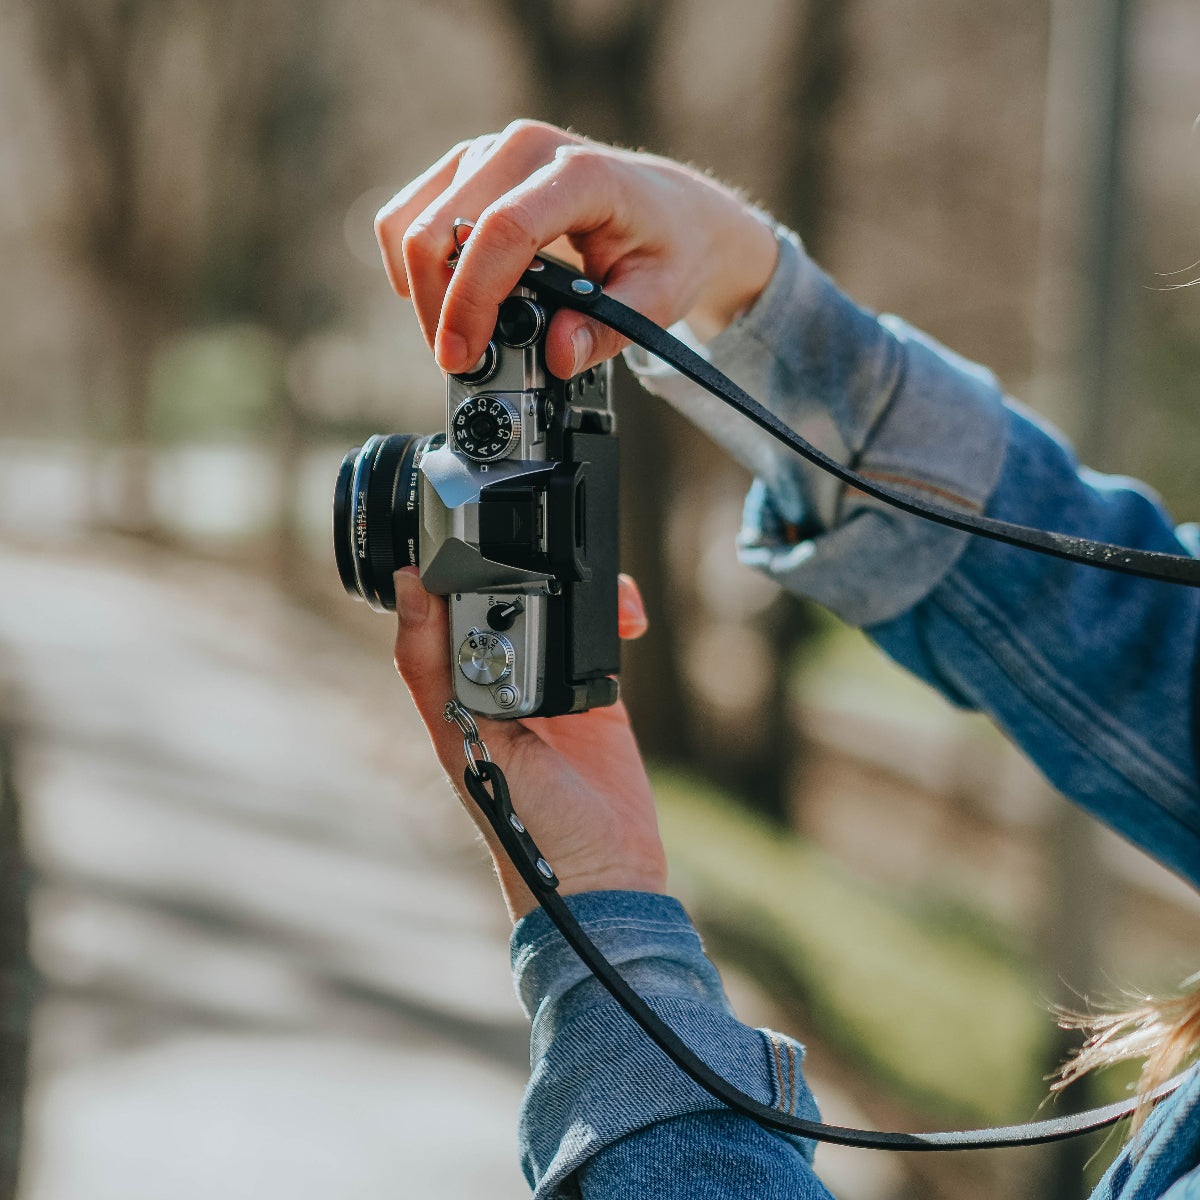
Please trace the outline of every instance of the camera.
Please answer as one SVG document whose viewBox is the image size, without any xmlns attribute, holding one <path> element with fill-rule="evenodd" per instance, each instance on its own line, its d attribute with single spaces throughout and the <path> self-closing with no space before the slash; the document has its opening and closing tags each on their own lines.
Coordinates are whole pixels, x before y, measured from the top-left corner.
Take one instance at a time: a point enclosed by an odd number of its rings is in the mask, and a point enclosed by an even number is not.
<svg viewBox="0 0 1200 1200">
<path fill-rule="evenodd" d="M 561 381 L 544 366 L 544 338 L 556 304 L 533 287 L 519 286 L 503 301 L 488 349 L 470 371 L 447 378 L 445 433 L 376 435 L 345 455 L 334 494 L 334 550 L 339 574 L 346 591 L 378 611 L 395 610 L 393 571 L 415 565 L 427 590 L 449 596 L 450 658 L 456 700 L 472 712 L 492 719 L 560 715 L 612 704 L 617 700 L 620 647 L 617 629 L 618 463 L 610 362 Z"/>
</svg>

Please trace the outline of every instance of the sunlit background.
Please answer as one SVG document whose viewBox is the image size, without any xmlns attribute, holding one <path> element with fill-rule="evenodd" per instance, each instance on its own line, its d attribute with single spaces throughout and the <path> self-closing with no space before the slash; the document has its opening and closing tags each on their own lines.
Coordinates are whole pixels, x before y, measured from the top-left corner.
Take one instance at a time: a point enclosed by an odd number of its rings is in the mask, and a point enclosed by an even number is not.
<svg viewBox="0 0 1200 1200">
<path fill-rule="evenodd" d="M 409 309 L 388 290 L 370 228 L 376 208 L 456 141 L 531 114 L 710 167 L 798 230 L 812 253 L 865 305 L 904 314 L 1067 427 L 1094 464 L 1152 480 L 1181 519 L 1200 513 L 1200 292 L 1179 289 L 1200 275 L 1199 9 L 1193 0 L 742 0 L 0 0 L 0 965 L 0 1200 L 522 1197 L 514 1121 L 527 1069 L 526 1028 L 508 983 L 503 909 L 468 821 L 458 811 L 390 664 L 391 625 L 341 593 L 329 543 L 330 490 L 341 454 L 373 431 L 437 429 L 445 391 Z M 657 782 L 675 887 L 698 920 L 744 1019 L 788 1029 L 810 1045 L 807 1069 L 827 1120 L 909 1129 L 1029 1118 L 1062 1051 L 1048 1011 L 1052 1001 L 1171 986 L 1199 967 L 1200 908 L 1191 892 L 1124 844 L 1076 819 L 989 726 L 900 675 L 859 635 L 735 565 L 732 545 L 747 479 L 701 437 L 623 377 L 623 563 L 643 584 L 652 632 L 626 656 L 625 692 Z M 894 1158 L 821 1148 L 816 1164 L 844 1200 L 1078 1195 L 1094 1142 L 1064 1150 Z M 1101 1082 L 1092 1099 L 1122 1093 L 1129 1076 Z"/>
</svg>

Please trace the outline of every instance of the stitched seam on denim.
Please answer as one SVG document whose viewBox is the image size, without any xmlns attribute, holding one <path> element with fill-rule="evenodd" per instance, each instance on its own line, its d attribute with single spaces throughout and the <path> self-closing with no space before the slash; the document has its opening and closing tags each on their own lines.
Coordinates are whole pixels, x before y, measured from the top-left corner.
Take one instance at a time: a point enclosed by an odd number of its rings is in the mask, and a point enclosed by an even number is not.
<svg viewBox="0 0 1200 1200">
<path fill-rule="evenodd" d="M 679 922 L 670 923 L 614 917 L 590 919 L 580 923 L 585 932 L 591 933 L 613 929 L 617 929 L 648 933 L 679 933 L 695 939 L 699 945 L 699 938 L 692 925 Z M 553 942 L 566 943 L 557 929 L 552 929 L 522 947 L 517 958 L 518 963 L 523 963 Z"/>
<path fill-rule="evenodd" d="M 960 576 L 949 576 L 931 599 L 968 634 L 1004 673 L 1049 719 L 1076 742 L 1189 829 L 1200 832 L 1200 824 L 1189 810 L 1190 795 L 1180 771 L 1101 707 L 1092 703 L 1082 691 L 1056 673 L 1038 650 L 980 591 Z M 979 624 L 987 625 L 988 637 L 980 637 Z M 1102 730 L 1104 737 L 1087 736 Z M 1137 752 L 1124 749 L 1132 743 Z"/>
<path fill-rule="evenodd" d="M 789 1069 L 789 1098 L 787 1111 L 794 1113 L 796 1097 L 796 1055 L 794 1046 L 789 1041 L 786 1045 Z"/>
<path fill-rule="evenodd" d="M 932 494 L 959 506 L 975 512 L 982 512 L 983 504 L 950 489 L 908 475 L 884 471 L 860 468 L 857 472 L 867 479 L 907 487 Z M 847 485 L 847 494 L 875 499 L 855 486 Z"/>
<path fill-rule="evenodd" d="M 776 1098 L 773 1108 L 783 1112 L 785 1089 L 779 1043 L 773 1033 L 767 1032 L 766 1036 L 771 1046 L 773 1053 L 774 1077 L 773 1081 L 776 1094 Z"/>
<path fill-rule="evenodd" d="M 876 364 L 876 375 L 882 387 L 888 389 L 885 398 L 877 407 L 870 425 L 856 440 L 861 448 L 855 451 L 844 430 L 837 431 L 850 452 L 846 464 L 853 467 L 856 461 L 868 453 L 874 434 L 893 405 L 907 375 L 907 359 L 894 335 L 880 327 L 889 344 L 884 364 Z M 776 366 L 791 374 L 797 374 L 799 370 L 779 353 L 778 340 L 769 340 L 765 331 L 747 327 L 742 333 L 746 340 L 755 343 L 760 353 Z M 779 418 L 790 424 L 782 411 L 777 412 L 768 398 L 755 397 Z"/>
<path fill-rule="evenodd" d="M 553 1000 L 547 1010 L 548 993 L 543 991 L 533 1014 L 530 1035 L 531 1055 L 535 1045 L 547 1045 L 568 1029 L 575 1020 L 599 1009 L 611 1010 L 616 1002 L 596 977 L 572 954 L 572 961 L 558 975 Z M 671 960 L 679 975 L 655 983 L 639 980 L 635 988 L 643 1000 L 655 999 L 663 1003 L 697 1006 L 711 1016 L 730 1020 L 734 1019 L 720 990 L 720 982 L 715 970 L 706 960 L 704 964 L 712 976 L 706 980 L 704 970 L 676 960 Z M 628 982 L 630 969 L 642 962 L 653 962 L 659 956 L 651 949 L 618 964 Z M 570 1013 L 565 1020 L 557 1014 L 565 1009 Z"/>
<path fill-rule="evenodd" d="M 554 1187 L 585 1161 L 630 1133 L 654 1123 L 696 1113 L 727 1110 L 724 1105 L 681 1073 L 678 1077 L 687 1093 L 665 1093 L 643 1094 L 645 1105 L 632 1111 L 608 1112 L 603 1127 L 591 1126 L 595 1139 L 582 1148 L 574 1148 L 572 1153 L 563 1153 L 562 1138 L 567 1123 L 578 1114 L 573 1103 L 558 1108 L 559 1132 L 553 1143 L 555 1149 L 537 1185 L 536 1193 L 542 1195 L 554 1194 L 543 1189 Z M 711 1016 L 711 1010 L 693 1002 L 676 1000 L 658 1011 L 678 1031 L 685 1029 L 693 1015 Z M 627 1052 L 621 1062 L 644 1062 L 648 1046 L 640 1041 L 631 1045 L 611 1037 L 604 1043 L 611 1048 L 625 1047 Z M 741 1031 L 758 1037 L 758 1046 L 765 1052 L 762 1040 L 770 1031 L 742 1027 L 732 1018 L 726 1018 L 732 1034 Z M 621 1009 L 608 1009 L 609 1018 L 601 1026 L 628 1019 Z M 566 1023 L 560 1031 L 560 1036 L 568 1035 L 584 1014 L 580 1013 Z M 737 1067 L 732 1063 L 724 1069 L 737 1081 Z M 702 1035 L 710 1033 L 715 1023 L 705 1022 Z M 758 1057 L 759 1070 L 766 1066 L 769 1078 L 770 1066 Z M 757 1094 L 758 1087 L 746 1087 L 747 1092 Z M 770 1086 L 768 1079 L 760 1079 L 759 1084 Z"/>
<path fill-rule="evenodd" d="M 573 1014 L 556 1029 L 554 1045 L 573 1038 L 583 1025 L 582 1039 L 617 1028 L 623 1033 L 634 1031 L 636 1038 L 610 1039 L 605 1043 L 607 1050 L 616 1051 L 620 1061 L 644 1062 L 647 1052 L 659 1057 L 685 1086 L 696 1089 L 715 1110 L 726 1106 L 674 1065 L 634 1023 L 632 1018 L 605 993 L 597 1002 Z M 770 1036 L 768 1031 L 755 1030 L 741 1024 L 731 1015 L 716 1012 L 701 1001 L 673 994 L 661 995 L 648 991 L 641 996 L 690 1048 L 692 1043 L 683 1031 L 703 1039 L 710 1037 L 716 1028 L 724 1026 L 729 1032 L 722 1035 L 722 1044 L 727 1047 L 734 1043 L 733 1035 L 741 1032 L 751 1036 Z M 654 1006 L 653 1001 L 662 1002 L 660 1007 Z M 595 1020 L 598 1011 L 601 1019 Z M 731 1060 L 736 1064 L 737 1055 Z"/>
</svg>

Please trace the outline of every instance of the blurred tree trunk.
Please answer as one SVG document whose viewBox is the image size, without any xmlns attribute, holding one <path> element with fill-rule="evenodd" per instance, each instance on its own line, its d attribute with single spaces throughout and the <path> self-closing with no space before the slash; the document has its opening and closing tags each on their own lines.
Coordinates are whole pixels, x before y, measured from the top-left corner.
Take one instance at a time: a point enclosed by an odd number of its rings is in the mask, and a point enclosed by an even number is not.
<svg viewBox="0 0 1200 1200">
<path fill-rule="evenodd" d="M 652 758 L 682 760 L 690 753 L 688 701 L 679 666 L 678 621 L 666 553 L 672 482 L 678 459 L 676 446 L 691 433 L 682 419 L 665 405 L 649 400 L 618 363 L 617 403 L 621 449 L 622 568 L 638 580 L 649 617 L 650 634 L 623 648 L 623 691 L 643 752 Z M 528 49 L 534 116 L 622 145 L 654 147 L 660 136 L 653 96 L 653 64 L 660 59 L 671 0 L 644 0 L 635 4 L 611 3 L 587 22 L 564 0 L 505 0 L 503 6 Z"/>
<path fill-rule="evenodd" d="M 1043 153 L 1042 224 L 1035 328 L 1037 388 L 1040 403 L 1066 420 L 1082 461 L 1113 470 L 1121 406 L 1118 388 L 1131 342 L 1129 250 L 1134 218 L 1128 177 L 1126 137 L 1134 0 L 1053 0 Z M 1064 802 L 1046 833 L 1046 866 L 1051 882 L 1044 920 L 1050 931 L 1044 938 L 1047 977 L 1055 1000 L 1069 1009 L 1106 986 L 1102 947 L 1112 902 L 1112 880 L 1101 853 L 1096 823 Z M 1093 1137 L 1058 1144 L 1047 1158 L 1039 1190 L 1053 1200 L 1081 1200 L 1088 1192 L 1084 1172 L 1101 1139 Z M 1076 1111 L 1100 1102 L 1095 1077 L 1087 1074 L 1064 1095 L 1064 1111 Z M 1061 1033 L 1055 1038 L 1046 1067 L 1053 1072 L 1078 1044 L 1078 1037 Z"/>
<path fill-rule="evenodd" d="M 262 322 L 280 336 L 286 354 L 292 352 L 306 336 L 336 317 L 337 301 L 321 270 L 304 250 L 306 234 L 330 211 L 339 175 L 348 165 L 332 152 L 328 136 L 337 99 L 329 80 L 322 41 L 321 0 L 305 0 L 298 4 L 284 5 L 278 12 L 281 63 L 259 110 L 252 116 L 264 179 L 264 199 L 250 233 L 258 268 L 237 307 L 247 317 Z M 304 454 L 311 439 L 310 425 L 294 397 L 286 375 L 278 381 L 274 446 L 278 465 L 279 511 L 272 565 L 278 583 L 291 594 L 304 586 L 303 551 L 298 520 L 298 503 Z"/>
<path fill-rule="evenodd" d="M 34 989 L 34 973 L 29 954 L 29 908 L 30 872 L 25 857 L 16 769 L 17 745 L 17 721 L 14 696 L 0 677 L 0 1200 L 13 1200 L 17 1194 L 29 1052 L 30 1027 Z"/>
<path fill-rule="evenodd" d="M 27 4 L 48 67 L 63 95 L 61 109 L 68 152 L 83 184 L 73 199 L 73 225 L 77 249 L 105 294 L 107 305 L 110 392 L 98 398 L 97 426 L 121 448 L 116 523 L 128 532 L 148 533 L 151 521 L 148 460 L 146 451 L 147 381 L 156 328 L 166 314 L 164 299 L 155 286 L 154 263 L 146 258 L 139 236 L 136 130 L 139 82 L 135 60 L 146 4 L 125 3 L 99 15 L 94 4 L 86 12 L 76 0 L 41 0 Z"/>
<path fill-rule="evenodd" d="M 779 31 L 790 47 L 784 67 L 788 81 L 775 123 L 776 185 L 768 205 L 780 220 L 801 235 L 809 252 L 819 260 L 828 211 L 831 177 L 836 168 L 833 117 L 850 76 L 849 5 L 843 0 L 813 0 L 787 14 L 788 26 Z M 760 728 L 744 739 L 711 739 L 697 750 L 705 770 L 762 815 L 779 824 L 790 824 L 794 799 L 794 781 L 804 754 L 804 734 L 797 724 L 789 693 L 799 654 L 815 628 L 809 602 L 784 589 L 757 621 L 757 633 L 767 642 L 770 673 L 765 683 Z"/>
<path fill-rule="evenodd" d="M 201 7 L 178 0 L 9 0 L 24 9 L 36 36 L 59 110 L 65 173 L 72 187 L 68 246 L 89 273 L 101 302 L 94 305 L 107 364 L 95 377 L 111 381 L 107 394 L 96 397 L 96 426 L 119 450 L 117 527 L 136 534 L 154 533 L 150 490 L 151 382 L 156 355 L 167 337 L 206 321 L 258 321 L 291 345 L 332 314 L 330 290 L 319 282 L 323 268 L 309 252 L 314 227 L 328 210 L 331 186 L 343 161 L 323 139 L 334 96 L 324 77 L 323 0 L 213 0 Z M 283 496 L 278 560 L 290 580 L 296 554 L 295 485 L 304 429 L 281 377 L 276 410 Z"/>
</svg>

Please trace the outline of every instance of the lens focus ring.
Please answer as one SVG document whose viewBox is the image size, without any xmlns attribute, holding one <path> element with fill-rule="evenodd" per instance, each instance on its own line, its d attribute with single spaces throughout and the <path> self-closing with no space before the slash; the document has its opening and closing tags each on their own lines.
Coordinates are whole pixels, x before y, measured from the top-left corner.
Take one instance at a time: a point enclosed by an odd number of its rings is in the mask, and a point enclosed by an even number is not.
<svg viewBox="0 0 1200 1200">
<path fill-rule="evenodd" d="M 397 568 L 417 564 L 420 526 L 420 498 L 419 465 L 425 451 L 443 443 L 443 435 L 374 435 L 360 448 L 345 455 L 333 498 L 335 555 L 341 580 L 348 594 L 365 600 L 376 611 L 395 610 L 393 573 Z"/>
</svg>

